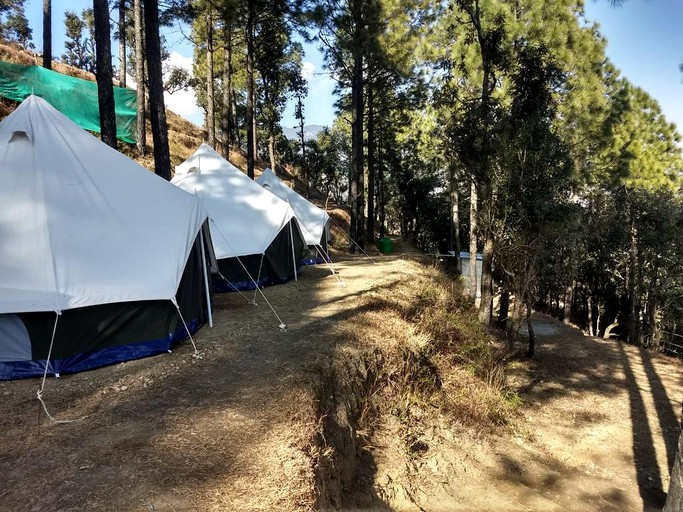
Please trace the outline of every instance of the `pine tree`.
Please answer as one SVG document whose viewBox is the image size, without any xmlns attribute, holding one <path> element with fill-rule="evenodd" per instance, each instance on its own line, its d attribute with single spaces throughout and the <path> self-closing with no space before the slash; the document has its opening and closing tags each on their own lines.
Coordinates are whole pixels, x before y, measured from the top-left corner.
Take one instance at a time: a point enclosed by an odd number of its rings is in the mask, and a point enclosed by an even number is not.
<svg viewBox="0 0 683 512">
<path fill-rule="evenodd" d="M 66 52 L 62 55 L 62 59 L 65 63 L 90 72 L 95 72 L 95 53 L 94 20 L 93 9 L 85 9 L 80 16 L 73 11 L 66 11 L 64 20 L 67 39 L 64 44 Z"/>
<path fill-rule="evenodd" d="M 96 60 L 96 78 L 97 82 L 100 125 L 102 141 L 115 149 L 117 148 L 115 108 L 113 86 L 113 78 L 111 49 L 109 12 L 107 0 L 93 0 L 93 12 L 95 32 Z"/>
<path fill-rule="evenodd" d="M 52 7 L 51 0 L 43 0 L 43 67 L 47 69 L 51 69 L 52 61 Z"/>
<path fill-rule="evenodd" d="M 148 73 L 150 113 L 154 150 L 155 173 L 167 180 L 171 179 L 171 169 L 167 122 L 163 95 L 164 91 L 161 51 L 161 44 L 159 30 L 159 17 L 158 2 L 154 0 L 145 0 L 143 8 L 144 14 L 145 46 L 146 61 Z"/>
</svg>

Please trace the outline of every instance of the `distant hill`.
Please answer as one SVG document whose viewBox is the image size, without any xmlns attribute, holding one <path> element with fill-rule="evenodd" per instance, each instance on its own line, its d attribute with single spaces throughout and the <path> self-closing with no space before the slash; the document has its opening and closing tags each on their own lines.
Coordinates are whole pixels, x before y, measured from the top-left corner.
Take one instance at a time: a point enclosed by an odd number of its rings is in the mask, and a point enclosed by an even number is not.
<svg viewBox="0 0 683 512">
<path fill-rule="evenodd" d="M 304 125 L 304 137 L 306 141 L 316 139 L 319 133 L 326 127 L 321 125 Z M 299 133 L 298 129 L 282 127 L 284 136 L 290 140 L 299 140 Z"/>
</svg>

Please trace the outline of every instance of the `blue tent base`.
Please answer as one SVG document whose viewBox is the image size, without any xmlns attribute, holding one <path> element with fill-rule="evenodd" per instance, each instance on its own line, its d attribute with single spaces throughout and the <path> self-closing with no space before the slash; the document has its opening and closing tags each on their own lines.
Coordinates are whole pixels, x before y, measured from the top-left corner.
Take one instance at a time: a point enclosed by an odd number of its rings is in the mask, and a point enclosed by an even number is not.
<svg viewBox="0 0 683 512">
<path fill-rule="evenodd" d="M 319 258 L 311 258 L 302 260 L 301 263 L 302 266 L 307 266 L 323 264 L 327 263 L 326 261 L 321 258 L 317 257 Z"/>
<path fill-rule="evenodd" d="M 293 272 L 285 278 L 272 277 L 272 276 L 263 277 L 256 282 L 252 280 L 239 281 L 234 283 L 226 280 L 218 276 L 212 276 L 213 286 L 213 292 L 218 293 L 226 293 L 240 291 L 246 291 L 255 290 L 258 282 L 258 288 L 263 288 L 268 286 L 284 284 L 295 278 Z M 302 269 L 300 268 L 296 271 L 300 274 Z"/>
<path fill-rule="evenodd" d="M 173 347 L 189 337 L 186 328 L 181 324 L 175 332 L 161 339 L 145 341 L 107 348 L 92 352 L 79 354 L 65 358 L 49 361 L 48 375 L 76 373 L 127 361 L 148 357 L 169 351 Z M 45 371 L 46 360 L 28 360 L 30 361 L 0 362 L 0 380 L 11 380 L 38 377 L 42 377 Z M 189 322 L 187 326 L 191 334 L 196 333 L 204 322 L 198 319 Z"/>
</svg>

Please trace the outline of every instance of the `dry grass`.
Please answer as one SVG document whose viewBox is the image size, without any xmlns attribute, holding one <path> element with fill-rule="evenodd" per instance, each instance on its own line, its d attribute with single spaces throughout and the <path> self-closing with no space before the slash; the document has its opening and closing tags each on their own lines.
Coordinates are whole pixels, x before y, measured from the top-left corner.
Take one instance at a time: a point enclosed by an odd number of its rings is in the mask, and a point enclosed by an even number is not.
<svg viewBox="0 0 683 512">
<path fill-rule="evenodd" d="M 375 474 L 366 475 L 368 464 L 363 463 L 363 451 L 373 453 L 380 444 L 384 453 L 395 453 L 390 464 L 409 483 L 417 476 L 410 468 L 433 450 L 455 431 L 485 436 L 510 424 L 520 403 L 518 396 L 505 390 L 500 355 L 504 345 L 479 325 L 470 300 L 462 296 L 462 287 L 428 265 L 406 259 L 391 280 L 366 293 L 359 301 L 353 323 L 341 325 L 341 336 L 349 341 L 337 349 L 321 373 L 324 384 L 319 392 L 319 431 L 315 463 L 319 480 L 346 482 L 372 480 Z M 326 506 L 361 507 L 378 505 L 367 488 L 346 496 L 328 485 L 321 490 L 328 493 Z M 358 467 L 340 461 L 357 460 Z M 339 396 L 336 401 L 327 396 Z"/>
</svg>

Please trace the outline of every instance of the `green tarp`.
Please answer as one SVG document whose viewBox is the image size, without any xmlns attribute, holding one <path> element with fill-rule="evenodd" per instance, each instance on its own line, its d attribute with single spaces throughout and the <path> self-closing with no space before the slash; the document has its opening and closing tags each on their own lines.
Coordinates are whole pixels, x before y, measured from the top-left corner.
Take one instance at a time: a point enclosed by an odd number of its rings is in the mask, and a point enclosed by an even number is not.
<svg viewBox="0 0 683 512">
<path fill-rule="evenodd" d="M 97 83 L 65 75 L 37 66 L 27 66 L 0 61 L 0 96 L 19 103 L 32 94 L 42 97 L 58 110 L 84 129 L 94 132 L 100 133 Z M 136 143 L 136 91 L 118 87 L 114 87 L 117 138 L 127 143 Z"/>
</svg>

